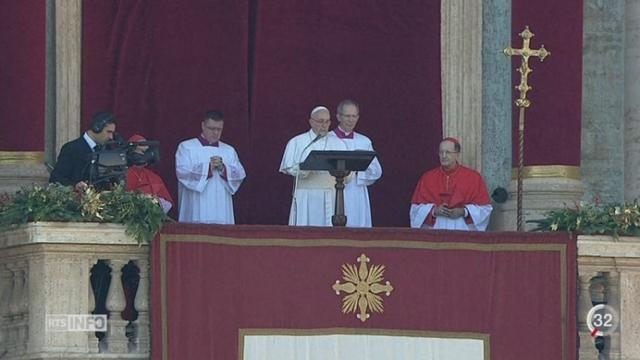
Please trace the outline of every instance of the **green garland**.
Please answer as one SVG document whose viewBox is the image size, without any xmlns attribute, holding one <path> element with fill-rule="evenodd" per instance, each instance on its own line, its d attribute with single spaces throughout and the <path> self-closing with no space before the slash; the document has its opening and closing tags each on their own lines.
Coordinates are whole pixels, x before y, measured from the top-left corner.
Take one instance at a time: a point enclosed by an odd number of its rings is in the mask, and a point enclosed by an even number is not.
<svg viewBox="0 0 640 360">
<path fill-rule="evenodd" d="M 568 231 L 588 235 L 598 234 L 609 235 L 616 237 L 621 236 L 640 236 L 640 205 L 635 201 L 634 203 L 618 204 L 603 206 L 588 204 L 580 204 L 573 208 L 566 208 L 549 211 L 544 219 L 526 221 L 538 225 L 533 231 Z"/>
<path fill-rule="evenodd" d="M 152 196 L 138 192 L 127 192 L 122 184 L 109 191 L 97 192 L 94 188 L 90 187 L 81 192 L 75 191 L 72 187 L 55 184 L 50 184 L 44 187 L 37 186 L 29 188 L 24 188 L 12 195 L 4 194 L 0 197 L 0 232 L 24 223 L 43 221 L 120 223 L 126 225 L 126 234 L 136 239 L 139 244 L 147 243 L 160 231 L 162 224 L 167 218 L 157 199 Z"/>
</svg>

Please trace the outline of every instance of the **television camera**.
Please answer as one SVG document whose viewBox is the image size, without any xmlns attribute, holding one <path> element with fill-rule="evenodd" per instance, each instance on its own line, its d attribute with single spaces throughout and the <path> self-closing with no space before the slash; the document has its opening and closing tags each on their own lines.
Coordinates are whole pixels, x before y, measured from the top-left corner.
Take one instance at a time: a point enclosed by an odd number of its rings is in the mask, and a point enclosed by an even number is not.
<svg viewBox="0 0 640 360">
<path fill-rule="evenodd" d="M 98 188 L 106 188 L 111 184 L 119 183 L 125 181 L 127 170 L 129 166 L 136 165 L 150 165 L 159 162 L 160 158 L 159 147 L 159 141 L 146 140 L 144 141 L 130 142 L 117 135 L 112 140 L 107 142 L 98 149 L 89 155 L 90 164 L 89 183 Z M 145 150 L 137 149 L 139 146 L 148 148 Z"/>
</svg>

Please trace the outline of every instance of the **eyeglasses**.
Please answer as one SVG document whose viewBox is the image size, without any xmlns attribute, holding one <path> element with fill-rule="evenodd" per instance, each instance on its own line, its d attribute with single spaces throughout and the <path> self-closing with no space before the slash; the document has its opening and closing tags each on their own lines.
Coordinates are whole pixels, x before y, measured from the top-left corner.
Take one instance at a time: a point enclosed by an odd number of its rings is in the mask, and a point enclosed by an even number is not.
<svg viewBox="0 0 640 360">
<path fill-rule="evenodd" d="M 351 119 L 355 119 L 359 118 L 359 114 L 354 114 L 356 115 L 350 114 L 345 114 L 339 113 L 340 116 L 346 118 Z"/>
<path fill-rule="evenodd" d="M 319 124 L 324 124 L 329 123 L 332 121 L 329 119 L 319 119 L 311 118 L 313 121 Z"/>
<path fill-rule="evenodd" d="M 452 154 L 456 154 L 460 152 L 456 151 L 440 151 L 438 154 L 441 156 L 448 156 Z"/>
</svg>

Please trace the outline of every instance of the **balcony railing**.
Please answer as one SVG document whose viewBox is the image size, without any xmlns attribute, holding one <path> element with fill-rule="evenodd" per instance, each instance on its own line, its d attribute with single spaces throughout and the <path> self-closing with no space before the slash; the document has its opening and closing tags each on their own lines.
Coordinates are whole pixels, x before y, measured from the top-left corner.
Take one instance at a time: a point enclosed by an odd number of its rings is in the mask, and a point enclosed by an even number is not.
<svg viewBox="0 0 640 360">
<path fill-rule="evenodd" d="M 57 358 L 96 359 L 149 359 L 149 255 L 147 246 L 139 246 L 135 240 L 125 235 L 125 228 L 121 225 L 85 223 L 32 223 L 0 235 L 0 359 Z M 81 331 L 70 331 L 91 329 L 92 322 L 65 323 L 65 319 L 72 321 L 93 313 L 108 315 L 107 332 Z M 123 271 L 133 268 L 135 277 L 123 277 Z"/>
<path fill-rule="evenodd" d="M 640 238 L 634 237 L 622 237 L 618 239 L 608 236 L 578 236 L 578 326 L 580 342 L 579 355 L 581 360 L 604 359 L 640 360 Z M 611 334 L 603 337 L 593 336 L 587 324 L 587 314 L 592 307 L 599 304 L 608 304 L 619 314 L 619 319 L 615 319 L 610 324 L 618 322 L 616 330 Z"/>
<path fill-rule="evenodd" d="M 50 357 L 84 359 L 149 359 L 149 249 L 126 235 L 124 226 L 109 224 L 79 223 L 50 223 L 29 224 L 0 234 L 0 359 L 22 359 Z M 640 239 L 627 237 L 616 239 L 606 236 L 579 236 L 578 241 L 578 327 L 580 342 L 578 351 L 580 359 L 607 359 L 640 360 L 640 260 Z M 62 331 L 46 321 L 56 315 L 88 315 L 94 313 L 108 315 L 107 332 Z M 593 336 L 586 322 L 587 313 L 596 304 L 609 304 L 619 313 L 619 326 L 612 334 L 603 337 Z"/>
</svg>

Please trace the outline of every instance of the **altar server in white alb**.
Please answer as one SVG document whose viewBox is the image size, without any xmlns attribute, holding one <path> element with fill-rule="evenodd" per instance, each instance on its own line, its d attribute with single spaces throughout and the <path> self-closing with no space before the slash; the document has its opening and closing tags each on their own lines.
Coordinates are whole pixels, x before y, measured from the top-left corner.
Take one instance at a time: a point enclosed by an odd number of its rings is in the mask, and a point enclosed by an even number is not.
<svg viewBox="0 0 640 360">
<path fill-rule="evenodd" d="M 207 111 L 201 123 L 202 134 L 196 138 L 181 142 L 176 153 L 176 173 L 178 181 L 178 191 L 179 221 L 195 223 L 235 224 L 232 197 L 240 187 L 246 175 L 244 169 L 234 148 L 220 140 L 224 124 L 223 114 L 219 111 Z"/>
<path fill-rule="evenodd" d="M 329 110 L 323 106 L 318 106 L 313 109 L 310 115 L 309 122 L 311 127 L 309 131 L 296 136 L 287 143 L 279 171 L 294 177 L 294 183 L 293 198 L 290 212 L 289 225 L 302 226 L 331 226 L 331 217 L 334 213 L 335 191 L 335 179 L 326 171 L 308 171 L 300 170 L 300 165 L 312 150 L 347 150 L 345 143 L 336 137 L 327 135 L 331 123 Z"/>
<path fill-rule="evenodd" d="M 377 181 L 382 175 L 382 168 L 377 158 L 374 158 L 366 170 L 357 172 L 354 179 L 345 186 L 344 191 L 344 198 L 345 214 L 347 217 L 346 227 L 372 227 L 371 213 L 368 187 Z M 355 101 L 346 99 L 340 102 L 337 107 L 337 113 L 338 125 L 329 135 L 337 137 L 343 141 L 349 150 L 361 150 L 374 151 L 371 140 L 366 136 L 354 130 L 359 119 L 360 107 Z"/>
</svg>

